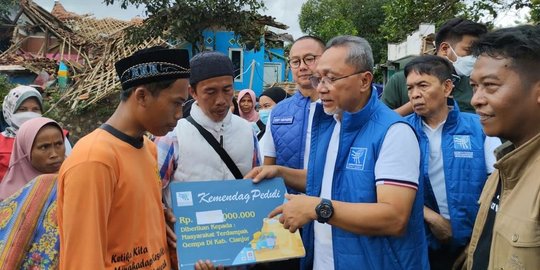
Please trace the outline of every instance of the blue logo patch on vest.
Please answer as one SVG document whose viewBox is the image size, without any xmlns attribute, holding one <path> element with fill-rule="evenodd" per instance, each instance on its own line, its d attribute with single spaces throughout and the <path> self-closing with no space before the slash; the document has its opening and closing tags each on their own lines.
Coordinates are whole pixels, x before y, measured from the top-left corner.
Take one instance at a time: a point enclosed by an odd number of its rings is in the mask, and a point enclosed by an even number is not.
<svg viewBox="0 0 540 270">
<path fill-rule="evenodd" d="M 294 116 L 285 116 L 283 117 L 274 117 L 272 121 L 272 124 L 275 125 L 283 125 L 292 124 L 294 120 Z"/>
<path fill-rule="evenodd" d="M 367 148 L 353 147 L 351 147 L 350 150 L 348 157 L 346 168 L 348 169 L 357 170 L 364 170 L 365 158 L 366 160 L 367 152 Z"/>
<path fill-rule="evenodd" d="M 470 150 L 472 149 L 470 137 L 469 135 L 454 135 L 453 137 L 454 145 L 454 149 L 457 150 Z"/>
<path fill-rule="evenodd" d="M 472 148 L 470 137 L 469 135 L 455 135 L 453 136 L 454 148 L 454 157 L 459 158 L 473 158 L 473 152 L 471 152 Z"/>
</svg>

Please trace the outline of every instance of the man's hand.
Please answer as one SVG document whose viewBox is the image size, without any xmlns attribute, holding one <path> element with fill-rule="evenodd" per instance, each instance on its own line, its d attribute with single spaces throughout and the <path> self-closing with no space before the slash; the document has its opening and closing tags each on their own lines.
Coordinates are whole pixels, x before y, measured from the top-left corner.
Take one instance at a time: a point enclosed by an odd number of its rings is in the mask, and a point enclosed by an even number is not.
<svg viewBox="0 0 540 270">
<path fill-rule="evenodd" d="M 280 166 L 274 165 L 263 165 L 265 166 L 261 166 L 255 167 L 249 172 L 244 176 L 244 179 L 253 179 L 253 183 L 258 183 L 264 179 L 273 178 L 279 176 L 280 176 L 279 167 Z"/>
<path fill-rule="evenodd" d="M 164 208 L 164 215 L 167 226 L 166 225 L 167 241 L 170 249 L 176 249 L 176 235 L 174 231 L 174 225 L 176 221 L 176 218 L 170 208 L 166 208 L 165 210 Z"/>
<path fill-rule="evenodd" d="M 437 239 L 443 243 L 448 242 L 452 237 L 452 230 L 451 226 L 450 221 L 429 208 L 424 206 L 424 221 L 429 225 L 430 230 Z"/>
<path fill-rule="evenodd" d="M 318 205 L 321 200 L 320 198 L 311 196 L 286 194 L 285 197 L 289 200 L 282 205 L 277 207 L 270 213 L 268 217 L 271 218 L 280 214 L 279 222 L 283 224 L 284 228 L 289 230 L 292 234 L 293 233 L 307 223 L 317 218 L 315 211 L 316 206 Z"/>
</svg>

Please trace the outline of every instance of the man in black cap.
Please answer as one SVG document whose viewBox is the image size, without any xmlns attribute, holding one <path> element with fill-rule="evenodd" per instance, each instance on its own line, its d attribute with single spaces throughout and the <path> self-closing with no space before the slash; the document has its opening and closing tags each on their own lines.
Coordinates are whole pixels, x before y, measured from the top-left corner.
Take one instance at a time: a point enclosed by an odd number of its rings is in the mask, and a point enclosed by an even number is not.
<svg viewBox="0 0 540 270">
<path fill-rule="evenodd" d="M 155 135 L 162 136 L 174 128 L 182 113 L 182 105 L 188 97 L 189 57 L 187 51 L 160 47 L 154 47 L 137 51 L 133 55 L 116 62 L 115 67 L 122 85 L 121 101 L 113 115 L 100 127 L 80 140 L 76 147 L 60 169 L 58 187 L 58 214 L 60 241 L 60 269 L 112 269 L 137 268 L 170 269 L 171 266 L 167 247 L 166 228 L 162 207 L 161 182 L 157 171 L 156 146 L 143 134 L 147 131 Z"/>
<path fill-rule="evenodd" d="M 250 123 L 230 112 L 234 92 L 233 85 L 233 66 L 231 60 L 222 53 L 205 51 L 196 55 L 191 59 L 190 94 L 196 100 L 193 104 L 188 118 L 181 119 L 175 129 L 165 137 L 157 138 L 155 142 L 158 146 L 158 160 L 165 185 L 164 195 L 167 205 L 171 205 L 170 193 L 168 185 L 169 181 L 198 181 L 226 179 L 240 179 L 255 166 L 258 165 L 258 143 Z M 227 154 L 232 162 L 225 162 L 216 151 L 223 151 Z M 188 142 L 179 138 L 190 138 Z"/>
</svg>

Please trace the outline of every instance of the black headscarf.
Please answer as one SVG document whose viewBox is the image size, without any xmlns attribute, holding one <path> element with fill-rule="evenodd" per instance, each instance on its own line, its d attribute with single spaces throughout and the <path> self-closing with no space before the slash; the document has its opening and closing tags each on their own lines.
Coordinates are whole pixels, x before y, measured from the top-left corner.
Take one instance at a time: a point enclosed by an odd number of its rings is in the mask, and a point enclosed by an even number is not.
<svg viewBox="0 0 540 270">
<path fill-rule="evenodd" d="M 279 87 L 272 87 L 267 89 L 259 96 L 267 96 L 272 99 L 275 103 L 278 103 L 286 98 L 287 98 L 290 96 L 283 88 Z"/>
</svg>

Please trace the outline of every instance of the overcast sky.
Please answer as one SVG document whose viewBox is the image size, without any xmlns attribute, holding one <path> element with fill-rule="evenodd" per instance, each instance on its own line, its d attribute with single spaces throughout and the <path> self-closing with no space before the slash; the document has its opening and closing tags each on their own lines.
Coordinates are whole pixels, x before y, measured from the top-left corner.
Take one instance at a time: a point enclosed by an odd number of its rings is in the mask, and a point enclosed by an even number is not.
<svg viewBox="0 0 540 270">
<path fill-rule="evenodd" d="M 118 3 L 113 6 L 104 5 L 102 0 L 60 0 L 60 2 L 65 8 L 68 11 L 74 12 L 78 14 L 85 14 L 90 13 L 99 18 L 111 17 L 119 19 L 128 20 L 136 16 L 144 17 L 144 9 L 142 8 L 137 9 L 133 6 L 128 7 L 128 9 L 122 9 Z M 275 17 L 277 21 L 286 24 L 290 28 L 284 31 L 293 35 L 294 39 L 302 36 L 298 22 L 298 17 L 302 4 L 307 0 L 265 0 L 266 9 L 263 14 Z M 55 1 L 53 0 L 34 0 L 34 2 L 38 4 L 48 11 L 51 11 Z M 276 30 L 276 32 L 284 32 L 280 31 Z"/>
</svg>

